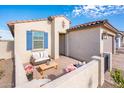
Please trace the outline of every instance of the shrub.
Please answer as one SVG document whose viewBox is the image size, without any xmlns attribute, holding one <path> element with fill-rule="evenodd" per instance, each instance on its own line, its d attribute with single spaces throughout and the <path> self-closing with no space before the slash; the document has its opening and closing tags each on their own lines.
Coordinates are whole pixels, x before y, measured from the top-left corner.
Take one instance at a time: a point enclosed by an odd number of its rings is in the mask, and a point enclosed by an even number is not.
<svg viewBox="0 0 124 93">
<path fill-rule="evenodd" d="M 120 88 L 124 88 L 124 79 L 122 75 L 122 72 L 119 70 L 117 69 L 113 72 L 111 72 L 111 75 L 116 84 L 116 86 Z"/>
</svg>

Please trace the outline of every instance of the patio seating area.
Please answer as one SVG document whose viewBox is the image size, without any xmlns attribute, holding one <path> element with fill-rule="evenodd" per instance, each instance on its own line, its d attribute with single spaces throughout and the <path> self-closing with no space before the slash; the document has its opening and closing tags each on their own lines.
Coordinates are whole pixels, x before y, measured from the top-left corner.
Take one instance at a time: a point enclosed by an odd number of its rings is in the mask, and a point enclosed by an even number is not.
<svg viewBox="0 0 124 93">
<path fill-rule="evenodd" d="M 65 71 L 64 69 L 71 64 L 78 64 L 80 61 L 67 57 L 63 56 L 60 56 L 60 58 L 55 60 L 50 61 L 53 62 L 57 63 L 57 68 L 53 68 L 55 67 L 51 68 L 48 69 L 42 72 L 44 73 L 42 75 L 40 72 L 39 66 L 41 65 L 38 66 L 35 66 L 33 78 L 35 79 L 39 79 L 46 78 L 52 80 L 53 80 L 67 73 Z"/>
</svg>

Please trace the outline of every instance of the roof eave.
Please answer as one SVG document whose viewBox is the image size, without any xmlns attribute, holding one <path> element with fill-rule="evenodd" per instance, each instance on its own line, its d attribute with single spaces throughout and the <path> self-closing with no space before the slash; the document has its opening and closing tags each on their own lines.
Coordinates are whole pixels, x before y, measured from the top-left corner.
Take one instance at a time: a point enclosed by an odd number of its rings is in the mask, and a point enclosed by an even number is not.
<svg viewBox="0 0 124 93">
<path fill-rule="evenodd" d="M 112 31 L 117 34 L 119 31 L 109 23 L 107 22 L 103 24 L 104 26 Z"/>
</svg>

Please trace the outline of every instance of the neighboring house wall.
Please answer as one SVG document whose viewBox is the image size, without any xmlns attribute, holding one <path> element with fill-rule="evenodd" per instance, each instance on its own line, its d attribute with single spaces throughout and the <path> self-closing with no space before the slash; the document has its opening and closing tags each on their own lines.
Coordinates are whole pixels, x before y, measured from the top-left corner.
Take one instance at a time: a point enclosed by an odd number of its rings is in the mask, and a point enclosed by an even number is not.
<svg viewBox="0 0 124 93">
<path fill-rule="evenodd" d="M 101 55 L 105 52 L 115 53 L 116 49 L 115 36 L 116 34 L 110 30 L 104 27 L 100 26 L 95 26 L 93 27 L 87 27 L 87 29 L 77 30 L 68 32 L 66 35 L 65 49 L 66 53 L 65 53 L 66 55 L 77 59 L 82 61 L 84 60 L 88 61 L 92 60 L 90 58 L 95 55 L 97 56 Z M 105 31 L 106 32 L 109 34 L 108 39 L 104 39 L 103 40 L 102 35 Z"/>
<path fill-rule="evenodd" d="M 72 31 L 68 33 L 67 32 L 66 39 L 66 55 L 77 59 L 82 61 L 84 60 L 89 61 L 91 57 L 95 55 L 99 56 L 100 54 L 100 28 L 98 27 L 93 27 L 95 28 L 91 28 L 82 30 Z"/>
<path fill-rule="evenodd" d="M 122 34 L 120 33 L 119 32 L 116 36 L 116 47 L 117 49 L 123 46 L 124 44 L 124 38 Z"/>
<path fill-rule="evenodd" d="M 46 84 L 41 87 L 45 88 L 97 88 L 98 86 L 102 86 L 102 85 L 104 82 L 104 63 L 103 58 L 98 57 L 94 57 L 94 59 L 93 60 L 89 62 L 85 65 L 77 69 L 76 70 L 66 74 Z"/>
<path fill-rule="evenodd" d="M 124 46 L 124 37 L 123 35 L 122 42 L 122 46 Z"/>
<path fill-rule="evenodd" d="M 7 59 L 15 57 L 14 56 L 14 41 L 4 40 L 0 40 L 0 59 Z"/>
</svg>

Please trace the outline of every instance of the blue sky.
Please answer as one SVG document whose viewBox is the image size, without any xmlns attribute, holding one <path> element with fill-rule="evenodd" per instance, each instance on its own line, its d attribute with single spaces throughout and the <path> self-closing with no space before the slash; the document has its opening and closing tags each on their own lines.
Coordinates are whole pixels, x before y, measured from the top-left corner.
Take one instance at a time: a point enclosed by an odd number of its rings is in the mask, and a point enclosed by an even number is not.
<svg viewBox="0 0 124 93">
<path fill-rule="evenodd" d="M 111 24 L 119 30 L 124 31 L 124 6 L 110 6 L 112 5 L 106 6 L 90 6 L 92 5 L 84 6 L 79 6 L 77 5 L 73 6 L 65 5 L 67 6 L 55 5 L 45 5 L 37 6 L 39 5 L 33 6 L 14 6 L 2 6 L 1 4 L 0 9 L 0 30 L 5 30 L 0 33 L 4 39 L 12 39 L 12 37 L 9 31 L 6 31 L 9 30 L 6 24 L 6 23 L 10 21 L 23 20 L 34 19 L 45 18 L 49 16 L 56 15 L 64 15 L 68 17 L 72 22 L 72 26 L 79 24 L 80 24 L 96 20 L 107 19 L 108 19 Z"/>
</svg>

